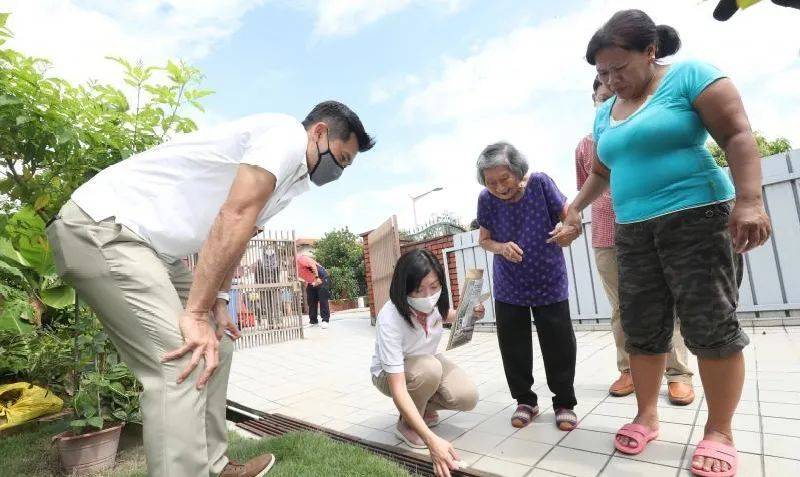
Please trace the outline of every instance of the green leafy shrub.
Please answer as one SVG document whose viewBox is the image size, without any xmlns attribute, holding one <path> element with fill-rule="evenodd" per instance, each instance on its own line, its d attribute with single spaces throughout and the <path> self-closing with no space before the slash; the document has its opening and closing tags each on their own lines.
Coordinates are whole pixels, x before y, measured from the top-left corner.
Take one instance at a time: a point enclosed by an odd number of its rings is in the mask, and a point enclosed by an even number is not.
<svg viewBox="0 0 800 477">
<path fill-rule="evenodd" d="M 366 294 L 366 278 L 363 246 L 359 237 L 352 233 L 346 228 L 327 232 L 316 244 L 314 250 L 314 258 L 325 267 L 331 275 L 332 285 L 332 299 L 351 299 Z"/>
<path fill-rule="evenodd" d="M 358 296 L 358 283 L 353 269 L 335 266 L 328 268 L 331 279 L 331 299 L 352 299 Z"/>
<path fill-rule="evenodd" d="M 780 137 L 773 140 L 768 140 L 764 135 L 757 131 L 753 133 L 760 156 L 765 157 L 781 153 L 791 151 L 791 144 L 788 139 Z M 721 167 L 728 167 L 727 157 L 725 152 L 713 141 L 709 141 L 706 146 L 714 158 L 715 162 Z"/>
</svg>

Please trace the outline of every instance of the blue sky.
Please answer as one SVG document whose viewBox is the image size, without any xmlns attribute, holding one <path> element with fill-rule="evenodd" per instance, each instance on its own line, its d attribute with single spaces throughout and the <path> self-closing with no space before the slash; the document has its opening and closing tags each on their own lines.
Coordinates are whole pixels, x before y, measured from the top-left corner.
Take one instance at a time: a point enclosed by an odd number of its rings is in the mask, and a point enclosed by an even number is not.
<svg viewBox="0 0 800 477">
<path fill-rule="evenodd" d="M 557 15 L 576 2 L 564 2 L 555 7 L 531 7 L 518 2 L 504 0 L 495 2 L 474 2 L 454 11 L 445 5 L 405 9 L 392 16 L 366 26 L 352 34 L 322 36 L 315 32 L 314 17 L 307 11 L 282 5 L 266 5 L 247 14 L 237 33 L 219 45 L 213 54 L 197 62 L 207 76 L 207 84 L 218 93 L 206 102 L 211 110 L 231 118 L 264 110 L 286 112 L 300 118 L 320 99 L 337 99 L 351 106 L 361 117 L 369 131 L 377 136 L 379 145 L 375 151 L 390 150 L 402 155 L 411 138 L 424 136 L 425 128 L 397 113 L 402 105 L 402 96 L 376 102 L 374 98 L 380 85 L 390 88 L 405 76 L 437 71 L 443 56 L 456 57 L 498 34 L 539 18 Z M 387 172 L 375 153 L 361 155 L 356 167 L 349 170 L 341 181 L 301 199 L 283 218 L 297 214 L 315 220 L 317 204 L 334 204 L 339 197 L 368 184 L 370 189 L 390 188 L 401 183 L 421 182 L 418 191 L 410 189 L 411 193 L 423 192 L 440 183 L 424 186 L 431 179 L 421 178 L 416 170 Z M 349 221 L 326 216 L 329 227 L 347 226 L 358 232 L 369 230 L 395 211 L 380 208 L 377 215 L 368 211 L 370 220 L 358 220 L 358 214 L 348 214 Z M 431 195 L 417 204 L 421 223 L 432 214 L 451 209 L 436 204 L 441 199 Z M 410 200 L 406 194 L 400 194 L 398 211 L 409 206 Z M 324 232 L 328 227 L 302 227 L 300 231 L 311 230 L 312 235 Z M 403 216 L 402 226 L 412 228 L 413 219 Z M 474 157 L 463 157 L 468 168 Z M 466 223 L 474 218 L 461 212 Z"/>
<path fill-rule="evenodd" d="M 350 104 L 379 142 L 374 150 L 360 156 L 338 183 L 313 189 L 276 217 L 270 228 L 295 230 L 301 236 L 318 236 L 333 228 L 347 226 L 356 233 L 369 230 L 396 213 L 403 228 L 413 227 L 410 196 L 440 185 L 446 188 L 419 201 L 417 209 L 420 222 L 436 213 L 451 211 L 468 223 L 473 217 L 479 187 L 474 178 L 474 160 L 484 145 L 499 140 L 511 140 L 527 155 L 533 169 L 551 174 L 567 196 L 574 195 L 574 146 L 590 128 L 593 112 L 589 98 L 593 69 L 582 59 L 589 36 L 616 10 L 637 6 L 651 14 L 657 23 L 669 23 L 680 31 L 685 46 L 678 58 L 694 57 L 711 62 L 728 72 L 740 88 L 754 127 L 771 136 L 783 135 L 800 145 L 800 50 L 795 31 L 800 14 L 763 2 L 723 24 L 710 18 L 714 2 L 641 0 L 495 1 L 461 0 L 120 0 L 110 3 L 98 0 L 11 0 L 13 47 L 54 60 L 54 72 L 77 82 L 91 77 L 118 83 L 120 74 L 102 57 L 112 54 L 158 62 L 180 57 L 200 67 L 206 75 L 205 85 L 217 92 L 205 102 L 208 113 L 197 120 L 203 126 L 258 112 L 285 112 L 301 119 L 316 102 L 333 98 Z"/>
</svg>

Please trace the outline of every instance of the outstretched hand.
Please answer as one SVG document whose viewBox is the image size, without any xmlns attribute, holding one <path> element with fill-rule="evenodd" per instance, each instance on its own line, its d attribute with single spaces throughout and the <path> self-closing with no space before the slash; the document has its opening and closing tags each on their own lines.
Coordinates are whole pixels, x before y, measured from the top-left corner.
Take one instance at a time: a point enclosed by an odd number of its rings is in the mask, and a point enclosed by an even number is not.
<svg viewBox="0 0 800 477">
<path fill-rule="evenodd" d="M 433 439 L 427 443 L 436 477 L 451 477 L 451 470 L 456 470 L 460 467 L 458 463 L 460 458 L 458 453 L 451 443 L 435 435 Z"/>
<path fill-rule="evenodd" d="M 547 240 L 547 243 L 555 243 L 562 247 L 568 247 L 573 241 L 579 237 L 582 231 L 582 222 L 579 213 L 570 207 L 569 207 L 562 222 L 557 225 L 550 233 L 550 239 Z"/>
<path fill-rule="evenodd" d="M 516 243 L 512 242 L 509 242 L 502 244 L 500 253 L 504 258 L 514 263 L 518 263 L 522 262 L 524 252 Z"/>
</svg>

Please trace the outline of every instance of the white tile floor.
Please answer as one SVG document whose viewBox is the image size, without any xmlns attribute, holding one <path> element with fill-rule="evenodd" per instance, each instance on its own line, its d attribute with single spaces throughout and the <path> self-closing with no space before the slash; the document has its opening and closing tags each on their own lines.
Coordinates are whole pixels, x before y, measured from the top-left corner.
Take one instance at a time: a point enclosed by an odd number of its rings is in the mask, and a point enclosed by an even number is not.
<svg viewBox="0 0 800 477">
<path fill-rule="evenodd" d="M 663 476 L 681 477 L 692 475 L 687 471 L 695 443 L 700 440 L 707 411 L 699 381 L 696 377 L 697 400 L 690 406 L 679 408 L 669 405 L 664 394 L 660 403 L 661 435 L 639 457 L 624 456 L 613 450 L 613 433 L 636 413 L 634 397 L 610 398 L 606 389 L 617 375 L 613 339 L 609 331 L 579 331 L 576 382 L 578 429 L 570 433 L 560 432 L 555 426 L 539 350 L 535 344 L 534 375 L 542 413 L 529 427 L 517 431 L 508 424 L 514 405 L 505 382 L 495 334 L 479 332 L 471 344 L 447 353 L 448 357 L 468 371 L 482 395 L 477 408 L 470 412 L 441 412 L 442 424 L 433 430 L 453 443 L 471 468 L 504 476 L 548 477 L 559 476 Z M 374 331 L 365 316 L 351 313 L 334 316 L 330 329 L 306 328 L 306 339 L 235 352 L 229 387 L 229 399 L 266 412 L 277 412 L 409 451 L 392 433 L 398 415 L 390 399 L 379 393 L 371 384 L 369 366 L 374 346 Z M 734 419 L 735 437 L 740 453 L 740 477 L 800 477 L 800 328 L 749 328 L 752 344 L 746 350 L 747 375 L 743 397 Z"/>
</svg>

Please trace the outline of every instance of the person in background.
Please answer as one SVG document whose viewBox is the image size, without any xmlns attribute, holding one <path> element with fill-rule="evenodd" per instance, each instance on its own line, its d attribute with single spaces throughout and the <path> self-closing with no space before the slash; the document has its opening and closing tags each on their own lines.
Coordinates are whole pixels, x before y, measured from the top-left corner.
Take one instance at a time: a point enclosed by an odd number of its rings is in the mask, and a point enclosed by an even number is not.
<svg viewBox="0 0 800 477">
<path fill-rule="evenodd" d="M 290 281 L 291 274 L 289 273 L 291 264 L 291 259 L 287 257 L 282 260 L 280 269 L 279 282 L 287 286 L 282 287 L 279 292 L 279 295 L 282 306 L 283 316 L 288 317 L 294 315 L 294 306 L 295 292 L 300 282 Z"/>
<path fill-rule="evenodd" d="M 551 392 L 556 424 L 560 430 L 569 431 L 577 425 L 577 417 L 573 409 L 577 403 L 574 388 L 576 357 L 576 340 L 569 311 L 567 271 L 563 251 L 551 241 L 550 231 L 563 219 L 566 209 L 566 199 L 551 178 L 543 173 L 528 173 L 528 162 L 512 144 L 501 142 L 485 147 L 477 162 L 477 181 L 485 187 L 478 199 L 477 221 L 480 227 L 479 240 L 481 247 L 493 254 L 493 289 L 498 339 L 504 370 L 511 394 L 518 404 L 510 423 L 517 428 L 527 426 L 539 413 L 538 398 L 533 389 L 533 352 L 531 314 L 534 318 L 548 385 Z M 579 231 L 571 230 L 576 237 Z"/>
<path fill-rule="evenodd" d="M 443 322 L 453 323 L 457 312 L 451 308 L 446 290 L 445 271 L 432 252 L 424 249 L 411 251 L 401 256 L 396 265 L 390 287 L 390 300 L 381 308 L 376 321 L 376 342 L 370 370 L 373 384 L 381 393 L 392 398 L 400 414 L 395 431 L 396 435 L 412 448 L 428 448 L 436 475 L 440 477 L 450 477 L 450 470 L 456 469 L 459 456 L 451 443 L 433 433 L 430 429 L 439 423 L 438 410 L 470 411 L 476 406 L 478 399 L 477 387 L 463 370 L 437 351 L 443 334 Z M 473 310 L 478 319 L 483 319 L 485 308 L 479 304 Z"/>
<path fill-rule="evenodd" d="M 617 220 L 616 239 L 621 317 L 630 359 L 638 410 L 633 422 L 622 426 L 614 440 L 616 449 L 627 454 L 640 454 L 659 434 L 658 397 L 677 312 L 686 345 L 697 357 L 708 410 L 703 439 L 697 444 L 691 463 L 690 472 L 703 477 L 729 477 L 737 474 L 739 457 L 733 441 L 732 420 L 742 392 L 745 375 L 743 349 L 750 341 L 737 320 L 738 290 L 743 274 L 742 254 L 764 244 L 772 234 L 762 195 L 761 160 L 742 100 L 733 82 L 711 64 L 691 59 L 667 65 L 658 60 L 675 54 L 682 44 L 675 28 L 657 24 L 641 10 L 624 10 L 617 13 L 594 34 L 587 47 L 586 60 L 597 69 L 598 77 L 616 96 L 597 109 L 594 132 L 598 155 L 589 178 L 567 210 L 566 224 L 580 228 L 580 213 L 610 186 Z M 733 183 L 704 146 L 709 132 L 727 155 Z M 555 231 L 554 240 L 566 246 L 576 237 Z"/>
<path fill-rule="evenodd" d="M 314 326 L 318 325 L 318 313 L 322 319 L 322 323 L 321 328 L 326 329 L 329 327 L 330 315 L 329 303 L 331 282 L 330 277 L 326 269 L 312 258 L 306 255 L 300 254 L 296 258 L 296 264 L 298 276 L 300 280 L 306 283 L 306 293 L 309 310 L 309 317 L 310 325 Z"/>
<path fill-rule="evenodd" d="M 275 249 L 272 245 L 261 245 L 255 250 L 255 254 L 259 257 L 253 267 L 254 284 L 273 284 L 277 282 L 278 278 L 278 264 L 277 255 Z M 268 288 L 264 290 L 256 293 L 254 297 L 254 307 L 269 326 L 275 325 L 277 317 L 276 312 L 281 307 L 276 288 Z"/>
<path fill-rule="evenodd" d="M 609 391 L 612 396 L 621 397 L 634 393 L 634 386 L 630 371 L 630 359 L 625 347 L 625 335 L 620 322 L 618 265 L 614 238 L 615 216 L 612 205 L 610 192 L 606 191 L 592 203 L 592 244 L 597 268 L 612 310 L 611 325 L 617 352 L 617 364 L 620 374 L 619 378 L 611 385 Z M 668 396 L 671 403 L 678 405 L 687 405 L 694 401 L 695 395 L 692 385 L 692 372 L 688 366 L 688 351 L 681 335 L 679 325 L 676 319 L 666 367 L 666 377 L 668 384 Z M 596 156 L 596 149 L 592 134 L 587 134 L 579 143 L 575 152 L 578 191 L 582 188 L 590 175 Z M 593 85 L 594 92 L 592 96 L 596 108 L 606 102 L 614 94 L 595 77 Z"/>
</svg>

